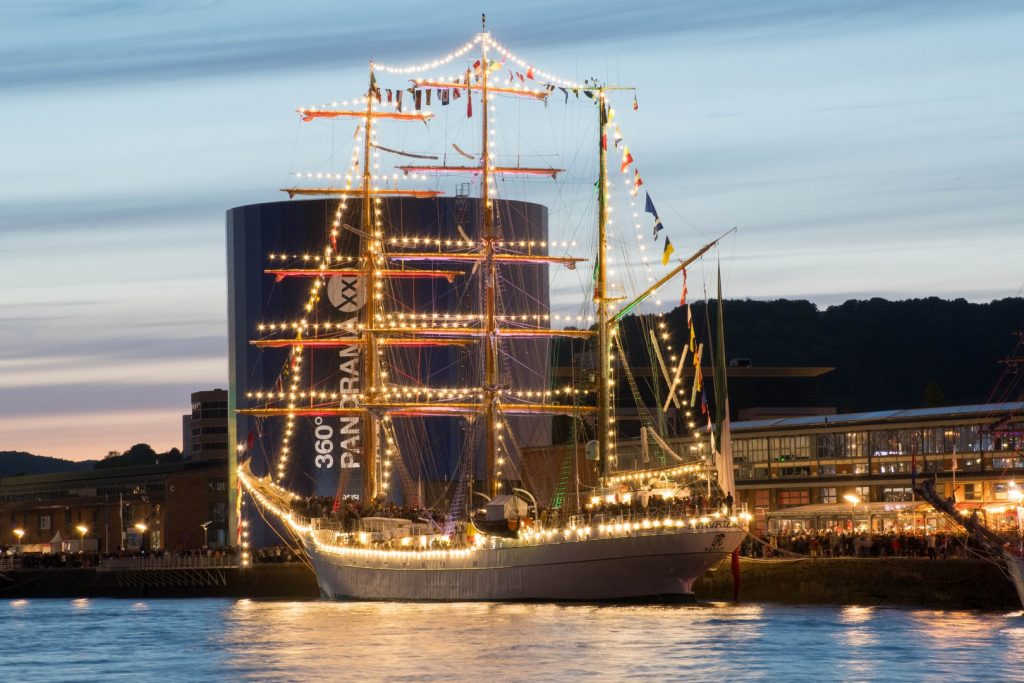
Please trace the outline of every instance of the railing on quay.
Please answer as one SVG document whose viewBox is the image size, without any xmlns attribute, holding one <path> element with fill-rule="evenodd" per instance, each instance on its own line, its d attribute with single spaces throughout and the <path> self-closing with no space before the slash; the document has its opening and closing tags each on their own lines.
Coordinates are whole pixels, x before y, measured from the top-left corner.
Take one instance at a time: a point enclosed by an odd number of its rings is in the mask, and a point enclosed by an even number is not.
<svg viewBox="0 0 1024 683">
<path fill-rule="evenodd" d="M 102 558 L 97 568 L 101 571 L 136 570 L 200 569 L 224 569 L 237 568 L 241 566 L 241 558 L 237 555 L 232 555 L 216 557 L 197 555 L 192 556 L 137 557 L 117 558 Z"/>
</svg>

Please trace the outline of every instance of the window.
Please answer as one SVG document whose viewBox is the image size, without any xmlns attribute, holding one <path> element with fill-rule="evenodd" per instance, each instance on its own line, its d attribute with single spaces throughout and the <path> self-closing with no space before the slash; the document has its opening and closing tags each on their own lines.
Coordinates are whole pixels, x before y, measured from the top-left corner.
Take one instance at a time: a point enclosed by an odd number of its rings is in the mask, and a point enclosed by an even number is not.
<svg viewBox="0 0 1024 683">
<path fill-rule="evenodd" d="M 810 468 L 807 466 L 786 466 L 784 467 L 780 467 L 778 471 L 778 476 L 783 477 L 805 477 L 810 476 Z"/>
<path fill-rule="evenodd" d="M 39 527 L 41 531 L 46 531 L 51 529 L 51 519 L 50 515 L 40 515 L 39 520 Z"/>
<path fill-rule="evenodd" d="M 1021 469 L 1024 465 L 1024 460 L 1019 456 L 1015 458 L 994 458 L 992 461 L 992 468 L 997 470 L 1008 469 Z"/>
<path fill-rule="evenodd" d="M 734 458 L 736 462 L 765 462 L 768 458 L 767 438 L 753 438 L 751 439 L 738 439 L 733 442 Z"/>
<path fill-rule="evenodd" d="M 842 448 L 840 453 L 841 457 L 852 458 L 862 458 L 867 456 L 867 432 L 850 432 L 842 435 L 843 440 Z"/>
<path fill-rule="evenodd" d="M 981 486 L 973 483 L 963 484 L 964 500 L 967 501 L 981 500 Z"/>
<path fill-rule="evenodd" d="M 223 479 L 212 479 L 208 481 L 208 489 L 211 491 L 222 492 L 227 490 L 227 481 Z"/>
<path fill-rule="evenodd" d="M 854 490 L 855 495 L 863 502 L 870 502 L 871 499 L 870 494 L 870 486 L 857 486 Z"/>
<path fill-rule="evenodd" d="M 835 434 L 819 434 L 816 438 L 816 445 L 817 457 L 820 459 L 834 459 L 836 456 Z"/>
<path fill-rule="evenodd" d="M 820 502 L 824 504 L 833 504 L 837 503 L 837 489 L 833 487 L 820 489 Z"/>
<path fill-rule="evenodd" d="M 778 493 L 778 504 L 780 509 L 790 507 L 809 504 L 809 491 L 805 489 L 800 490 L 780 490 Z"/>
<path fill-rule="evenodd" d="M 956 452 L 976 452 L 980 450 L 980 437 L 978 425 L 966 425 L 955 428 L 957 433 L 955 447 Z"/>
<path fill-rule="evenodd" d="M 869 432 L 869 452 L 875 457 L 879 457 L 893 455 L 898 455 L 902 453 L 901 446 L 898 436 L 898 432 L 893 430 L 878 430 Z"/>
<path fill-rule="evenodd" d="M 882 489 L 882 501 L 887 502 L 908 502 L 913 501 L 914 497 L 913 491 L 911 487 L 887 487 Z"/>
<path fill-rule="evenodd" d="M 754 503 L 755 507 L 764 508 L 768 508 L 770 504 L 770 490 L 760 489 L 762 490 L 755 490 L 754 495 Z"/>
<path fill-rule="evenodd" d="M 209 517 L 214 522 L 225 522 L 227 519 L 227 502 L 217 502 L 219 503 L 214 503 L 209 506 Z"/>
<path fill-rule="evenodd" d="M 769 438 L 769 448 L 772 459 L 779 462 L 784 462 L 799 459 L 805 460 L 811 457 L 811 436 L 788 436 L 786 437 L 773 437 Z"/>
<path fill-rule="evenodd" d="M 922 442 L 923 438 L 921 430 L 911 429 L 903 429 L 895 432 L 895 439 L 899 453 L 922 453 Z"/>
</svg>

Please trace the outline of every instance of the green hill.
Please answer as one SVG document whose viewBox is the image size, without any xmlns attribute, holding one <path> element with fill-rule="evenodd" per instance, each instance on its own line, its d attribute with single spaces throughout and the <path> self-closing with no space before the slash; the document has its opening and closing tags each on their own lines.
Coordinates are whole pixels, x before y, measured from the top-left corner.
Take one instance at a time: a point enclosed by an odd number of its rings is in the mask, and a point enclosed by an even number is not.
<svg viewBox="0 0 1024 683">
<path fill-rule="evenodd" d="M 0 451 L 0 478 L 12 476 L 43 474 L 78 471 L 92 469 L 97 461 L 92 460 L 82 461 L 73 461 L 16 451 Z"/>
</svg>

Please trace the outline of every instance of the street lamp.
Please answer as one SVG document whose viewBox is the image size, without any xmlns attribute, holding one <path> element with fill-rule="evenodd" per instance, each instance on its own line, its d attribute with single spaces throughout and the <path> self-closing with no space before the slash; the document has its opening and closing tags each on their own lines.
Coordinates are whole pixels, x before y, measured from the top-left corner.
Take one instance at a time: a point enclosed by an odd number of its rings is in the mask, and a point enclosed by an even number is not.
<svg viewBox="0 0 1024 683">
<path fill-rule="evenodd" d="M 855 532 L 856 530 L 856 521 L 855 517 L 856 513 L 856 507 L 862 500 L 855 494 L 845 494 L 843 498 L 852 505 L 851 522 Z"/>
<path fill-rule="evenodd" d="M 200 526 L 202 527 L 204 535 L 204 539 L 203 548 L 207 548 L 207 543 L 208 527 L 212 524 L 212 520 L 204 522 Z"/>
<path fill-rule="evenodd" d="M 76 529 L 80 534 L 80 550 L 84 555 L 84 537 L 89 531 L 88 527 L 83 525 L 77 525 Z"/>
<path fill-rule="evenodd" d="M 17 537 L 19 546 L 26 532 L 22 528 L 13 529 L 13 534 Z"/>
<path fill-rule="evenodd" d="M 141 551 L 145 552 L 144 535 L 147 530 L 148 526 L 143 522 L 139 522 L 134 525 L 134 528 L 140 533 L 139 546 Z"/>
</svg>

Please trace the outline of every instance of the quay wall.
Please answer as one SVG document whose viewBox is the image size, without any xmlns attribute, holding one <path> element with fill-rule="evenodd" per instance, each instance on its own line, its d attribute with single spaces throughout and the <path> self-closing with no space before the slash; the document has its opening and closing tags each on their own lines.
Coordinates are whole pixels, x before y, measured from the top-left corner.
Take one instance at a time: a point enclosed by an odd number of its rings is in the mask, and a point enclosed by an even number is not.
<svg viewBox="0 0 1024 683">
<path fill-rule="evenodd" d="M 170 598 L 221 597 L 278 599 L 314 599 L 320 596 L 313 571 L 305 565 L 297 563 L 257 565 L 247 569 L 232 568 L 158 569 L 102 571 L 92 568 L 26 569 L 0 572 L 0 599 L 19 598 L 137 597 Z"/>
<path fill-rule="evenodd" d="M 889 605 L 949 609 L 1018 610 L 1022 608 L 1010 581 L 994 563 L 980 560 L 932 560 L 913 558 L 758 560 L 742 558 L 740 564 L 740 602 L 770 602 L 794 604 L 834 604 Z M 134 597 L 171 598 L 219 597 L 302 600 L 320 597 L 313 572 L 302 563 L 256 565 L 248 569 L 194 570 L 100 571 L 91 568 L 14 570 L 0 572 L 0 600 L 17 598 Z M 699 601 L 732 601 L 734 580 L 728 560 L 696 582 L 694 589 Z"/>
<path fill-rule="evenodd" d="M 803 558 L 791 560 L 764 560 L 740 558 L 740 602 L 771 602 L 795 604 L 829 604 L 894 605 L 946 609 L 1020 610 L 1021 605 L 1011 582 L 994 563 L 982 560 L 931 560 L 924 558 Z M 699 600 L 733 600 L 733 580 L 730 562 L 726 561 L 697 581 L 694 590 Z"/>
</svg>

